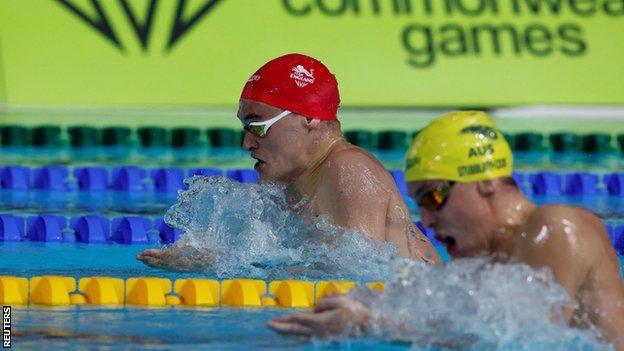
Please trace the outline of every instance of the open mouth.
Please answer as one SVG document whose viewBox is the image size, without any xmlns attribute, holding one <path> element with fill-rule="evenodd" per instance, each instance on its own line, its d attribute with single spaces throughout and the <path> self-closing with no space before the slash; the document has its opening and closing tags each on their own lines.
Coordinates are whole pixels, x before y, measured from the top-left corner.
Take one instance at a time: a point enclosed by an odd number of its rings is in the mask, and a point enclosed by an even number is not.
<svg viewBox="0 0 624 351">
<path fill-rule="evenodd" d="M 451 236 L 442 234 L 436 234 L 436 239 L 443 243 L 448 253 L 453 256 L 457 253 L 457 243 L 455 238 Z"/>
<path fill-rule="evenodd" d="M 265 166 L 265 162 L 256 156 L 255 155 L 251 155 L 251 157 L 258 161 L 254 164 L 254 169 L 256 169 L 258 171 Z"/>
</svg>

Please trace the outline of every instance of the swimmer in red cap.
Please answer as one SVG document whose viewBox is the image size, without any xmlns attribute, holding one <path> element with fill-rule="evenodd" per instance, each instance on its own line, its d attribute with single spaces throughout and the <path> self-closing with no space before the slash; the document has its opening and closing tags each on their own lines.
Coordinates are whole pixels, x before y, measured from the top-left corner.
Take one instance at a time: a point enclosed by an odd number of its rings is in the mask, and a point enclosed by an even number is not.
<svg viewBox="0 0 624 351">
<path fill-rule="evenodd" d="M 336 78 L 323 63 L 311 57 L 299 54 L 289 54 L 271 60 L 249 77 L 241 94 L 238 116 L 245 130 L 243 145 L 257 161 L 255 168 L 259 173 L 261 182 L 287 182 L 290 195 L 309 200 L 306 213 L 308 218 L 326 216 L 336 224 L 345 228 L 358 229 L 375 242 L 396 242 L 399 255 L 439 264 L 439 258 L 435 250 L 424 235 L 413 224 L 408 210 L 391 176 L 379 161 L 362 149 L 349 143 L 344 139 L 337 116 L 340 100 Z M 138 257 L 147 264 L 160 267 L 161 250 L 148 250 Z"/>
<path fill-rule="evenodd" d="M 259 172 L 261 181 L 286 182 L 294 195 L 307 197 L 310 201 L 307 213 L 310 218 L 323 215 L 328 216 L 334 223 L 346 228 L 358 229 L 375 241 L 382 242 L 387 241 L 396 242 L 400 255 L 438 263 L 439 259 L 436 252 L 423 234 L 413 225 L 408 211 L 392 178 L 380 162 L 367 152 L 349 143 L 344 139 L 337 116 L 340 99 L 336 78 L 323 63 L 311 57 L 299 54 L 289 54 L 270 61 L 249 77 L 241 95 L 238 116 L 246 130 L 243 145 L 257 161 L 254 168 Z"/>
</svg>

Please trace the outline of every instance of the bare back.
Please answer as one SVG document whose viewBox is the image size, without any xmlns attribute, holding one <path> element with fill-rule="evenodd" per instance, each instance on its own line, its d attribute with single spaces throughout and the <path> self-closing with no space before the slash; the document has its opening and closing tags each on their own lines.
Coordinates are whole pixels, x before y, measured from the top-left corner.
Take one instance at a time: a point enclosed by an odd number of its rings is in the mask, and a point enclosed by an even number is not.
<svg viewBox="0 0 624 351">
<path fill-rule="evenodd" d="M 343 227 L 358 229 L 375 241 L 382 242 L 386 241 L 397 243 L 398 253 L 403 256 L 435 263 L 440 263 L 437 253 L 424 235 L 412 223 L 409 212 L 392 178 L 380 162 L 362 149 L 344 142 L 332 151 L 318 169 L 318 182 L 310 202 L 312 216 L 326 215 L 335 223 Z"/>
</svg>

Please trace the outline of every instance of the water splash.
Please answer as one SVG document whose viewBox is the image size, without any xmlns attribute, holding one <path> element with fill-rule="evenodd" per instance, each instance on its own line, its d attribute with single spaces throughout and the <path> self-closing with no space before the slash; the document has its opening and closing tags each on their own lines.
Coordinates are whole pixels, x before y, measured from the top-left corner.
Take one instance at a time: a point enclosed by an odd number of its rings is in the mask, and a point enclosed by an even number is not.
<svg viewBox="0 0 624 351">
<path fill-rule="evenodd" d="M 525 265 L 506 265 L 490 263 L 484 259 L 466 259 L 454 261 L 442 267 L 396 258 L 396 247 L 391 244 L 374 244 L 357 231 L 339 228 L 323 217 L 307 222 L 300 213 L 306 203 L 288 204 L 284 186 L 272 185 L 241 184 L 221 177 L 195 177 L 186 181 L 190 189 L 181 193 L 178 201 L 168 212 L 165 218 L 169 224 L 184 231 L 185 235 L 168 249 L 179 252 L 182 260 L 201 261 L 206 254 L 214 259 L 200 269 L 224 277 L 247 276 L 268 279 L 291 278 L 304 279 L 325 278 L 367 281 L 387 278 L 394 274 L 381 296 L 373 296 L 368 289 L 354 289 L 353 297 L 371 307 L 376 321 L 373 334 L 377 337 L 388 340 L 402 340 L 410 342 L 414 349 L 527 350 L 611 349 L 596 341 L 592 332 L 572 329 L 550 322 L 551 314 L 559 312 L 566 298 L 565 290 L 553 282 L 549 271 L 535 271 Z"/>
<path fill-rule="evenodd" d="M 310 223 L 300 214 L 305 206 L 305 201 L 289 205 L 284 186 L 272 184 L 243 184 L 221 177 L 194 177 L 187 180 L 188 190 L 181 193 L 177 203 L 169 209 L 165 217 L 166 223 L 180 229 L 186 233 L 173 245 L 167 248 L 178 261 L 179 266 L 193 266 L 195 270 L 213 273 L 220 277 L 236 277 L 245 276 L 261 278 L 334 278 L 364 280 L 381 279 L 388 276 L 388 262 L 396 253 L 396 245 L 373 243 L 356 230 L 348 230 L 334 225 L 325 217 L 316 218 Z"/>
<path fill-rule="evenodd" d="M 380 297 L 374 297 L 367 289 L 356 289 L 350 294 L 356 299 L 371 307 L 374 318 L 374 334 L 382 339 L 410 341 L 415 349 L 520 350 L 583 350 L 612 349 L 607 345 L 597 343 L 593 330 L 582 331 L 551 322 L 551 317 L 556 317 L 567 297 L 565 290 L 553 282 L 549 269 L 536 271 L 525 265 L 507 265 L 492 263 L 482 259 L 461 259 L 441 267 L 404 260 L 397 260 L 393 265 L 394 276 Z"/>
</svg>

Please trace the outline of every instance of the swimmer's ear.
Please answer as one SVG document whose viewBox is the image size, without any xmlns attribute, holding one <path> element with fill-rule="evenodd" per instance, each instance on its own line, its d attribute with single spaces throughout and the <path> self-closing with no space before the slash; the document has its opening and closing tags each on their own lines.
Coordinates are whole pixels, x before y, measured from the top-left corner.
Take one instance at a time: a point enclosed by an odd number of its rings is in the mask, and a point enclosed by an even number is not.
<svg viewBox="0 0 624 351">
<path fill-rule="evenodd" d="M 477 189 L 479 193 L 480 194 L 485 197 L 490 197 L 495 192 L 496 188 L 496 184 L 494 181 L 490 180 L 484 180 L 476 183 Z"/>
<path fill-rule="evenodd" d="M 315 130 L 319 128 L 320 127 L 320 123 L 321 121 L 317 119 L 305 118 L 306 123 L 306 127 L 310 130 Z"/>
</svg>

